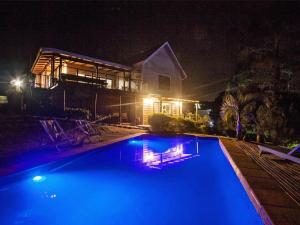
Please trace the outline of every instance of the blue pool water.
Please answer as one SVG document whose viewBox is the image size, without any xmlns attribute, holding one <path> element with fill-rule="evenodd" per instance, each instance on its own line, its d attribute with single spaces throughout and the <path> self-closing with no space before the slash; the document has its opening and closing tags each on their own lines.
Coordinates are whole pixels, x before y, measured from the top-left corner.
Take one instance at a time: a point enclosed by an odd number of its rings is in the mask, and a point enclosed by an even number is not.
<svg viewBox="0 0 300 225">
<path fill-rule="evenodd" d="M 31 225 L 60 225 L 95 224 L 158 225 L 177 224 L 184 225 L 188 224 L 215 225 L 221 224 L 238 225 L 262 224 L 261 220 L 234 172 L 219 146 L 217 139 L 200 138 L 189 136 L 163 137 L 158 136 L 144 135 L 139 137 L 114 144 L 66 162 L 62 162 L 51 167 L 49 165 L 27 172 L 25 177 L 15 182 L 1 184 L 0 193 L 0 225 L 22 224 Z"/>
</svg>

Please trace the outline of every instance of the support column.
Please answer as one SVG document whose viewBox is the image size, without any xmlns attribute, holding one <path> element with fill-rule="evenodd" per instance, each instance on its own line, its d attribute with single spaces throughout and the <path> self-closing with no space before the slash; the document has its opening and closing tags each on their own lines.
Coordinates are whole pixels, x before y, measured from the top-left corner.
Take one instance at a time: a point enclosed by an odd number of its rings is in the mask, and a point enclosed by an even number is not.
<svg viewBox="0 0 300 225">
<path fill-rule="evenodd" d="M 51 67 L 50 65 L 51 69 L 51 74 L 50 85 L 51 87 L 54 83 L 54 69 L 55 65 L 54 62 L 55 58 L 54 60 L 54 54 L 51 58 Z"/>
<path fill-rule="evenodd" d="M 122 111 L 121 106 L 122 108 L 122 97 L 120 93 L 119 104 L 119 123 L 121 124 L 122 123 L 122 119 L 121 115 Z"/>
<path fill-rule="evenodd" d="M 126 79 L 125 70 L 123 73 L 123 87 L 124 91 L 126 91 L 125 84 L 125 77 Z"/>
<path fill-rule="evenodd" d="M 129 76 L 129 90 L 131 93 L 131 83 L 132 79 L 131 81 L 132 76 L 131 78 L 132 75 L 130 71 Z"/>
<path fill-rule="evenodd" d="M 63 93 L 63 108 L 65 112 L 66 106 L 66 92 L 64 88 Z"/>
<path fill-rule="evenodd" d="M 137 111 L 136 102 L 136 96 L 134 96 L 134 124 L 137 125 L 137 117 L 136 119 L 137 115 L 136 109 Z"/>
<path fill-rule="evenodd" d="M 62 64 L 62 59 L 60 56 L 59 61 L 59 70 L 58 79 L 61 80 Z"/>
<path fill-rule="evenodd" d="M 97 111 L 97 103 L 98 97 L 97 88 L 96 91 L 95 97 L 94 108 L 94 118 L 96 121 Z"/>
<path fill-rule="evenodd" d="M 97 64 L 96 67 L 96 79 L 99 79 L 99 72 Z"/>
<path fill-rule="evenodd" d="M 198 119 L 198 112 L 197 108 L 198 106 L 196 102 L 195 107 L 196 111 L 195 112 L 196 122 Z"/>
</svg>

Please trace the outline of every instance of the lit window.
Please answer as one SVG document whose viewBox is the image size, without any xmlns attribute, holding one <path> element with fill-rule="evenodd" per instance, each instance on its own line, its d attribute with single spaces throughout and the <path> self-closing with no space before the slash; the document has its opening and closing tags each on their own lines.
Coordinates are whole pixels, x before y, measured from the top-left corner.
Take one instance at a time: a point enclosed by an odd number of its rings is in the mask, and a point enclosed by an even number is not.
<svg viewBox="0 0 300 225">
<path fill-rule="evenodd" d="M 112 87 L 112 80 L 108 79 L 106 81 L 107 85 L 106 88 L 111 89 Z"/>
</svg>

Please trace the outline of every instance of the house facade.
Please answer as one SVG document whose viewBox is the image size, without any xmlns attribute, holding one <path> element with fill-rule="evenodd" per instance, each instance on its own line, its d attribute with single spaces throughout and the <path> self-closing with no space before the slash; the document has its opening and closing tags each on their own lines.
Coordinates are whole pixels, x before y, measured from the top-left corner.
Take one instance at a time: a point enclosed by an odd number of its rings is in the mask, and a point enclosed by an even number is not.
<svg viewBox="0 0 300 225">
<path fill-rule="evenodd" d="M 176 57 L 168 42 L 156 49 L 156 50 L 128 65 L 116 63 L 86 56 L 79 54 L 52 48 L 41 48 L 32 66 L 31 71 L 35 78 L 34 85 L 36 89 L 47 89 L 51 94 L 51 104 L 55 107 L 65 111 L 75 109 L 82 109 L 89 110 L 94 119 L 104 118 L 109 116 L 118 118 L 118 122 L 126 122 L 138 124 L 148 124 L 148 119 L 151 114 L 156 113 L 163 113 L 174 116 L 184 116 L 188 113 L 193 113 L 193 109 L 197 101 L 184 99 L 182 97 L 182 82 L 187 76 Z M 185 108 L 184 105 L 190 105 Z"/>
</svg>

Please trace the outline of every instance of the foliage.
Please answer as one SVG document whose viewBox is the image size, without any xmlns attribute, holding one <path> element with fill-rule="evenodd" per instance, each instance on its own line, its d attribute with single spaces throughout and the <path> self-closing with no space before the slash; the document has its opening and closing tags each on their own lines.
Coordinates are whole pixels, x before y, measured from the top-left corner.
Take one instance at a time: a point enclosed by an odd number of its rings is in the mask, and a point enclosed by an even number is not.
<svg viewBox="0 0 300 225">
<path fill-rule="evenodd" d="M 231 130 L 235 130 L 237 139 L 238 138 L 239 140 L 242 136 L 242 129 L 245 129 L 248 125 L 249 127 L 253 116 L 253 112 L 256 107 L 260 94 L 251 86 L 239 86 L 237 92 L 233 93 L 228 93 L 224 96 L 222 105 L 220 111 L 220 115 L 223 122 L 226 127 Z"/>
<path fill-rule="evenodd" d="M 288 143 L 287 146 L 288 148 L 292 149 L 298 146 L 299 144 L 299 142 L 297 141 L 292 141 Z"/>
<path fill-rule="evenodd" d="M 196 122 L 196 121 L 189 119 L 171 117 L 167 115 L 163 114 L 153 114 L 149 119 L 149 123 L 151 126 L 151 131 L 157 133 L 175 133 L 196 132 L 207 132 L 208 130 L 209 117 L 207 116 L 200 117 L 201 121 Z"/>
<path fill-rule="evenodd" d="M 273 143 L 277 144 L 281 142 L 280 140 L 283 140 L 283 137 L 289 133 L 289 130 L 287 126 L 287 119 L 283 110 L 283 108 L 278 105 L 278 100 L 277 102 L 276 96 L 272 95 L 268 94 L 270 95 L 265 95 L 263 102 L 258 108 L 256 112 L 256 124 L 257 132 L 258 134 L 270 139 Z"/>
<path fill-rule="evenodd" d="M 91 117 L 92 116 L 90 110 L 85 109 L 81 108 L 68 108 L 68 106 L 65 110 L 65 113 L 67 117 L 71 118 L 84 119 L 89 120 Z"/>
</svg>

